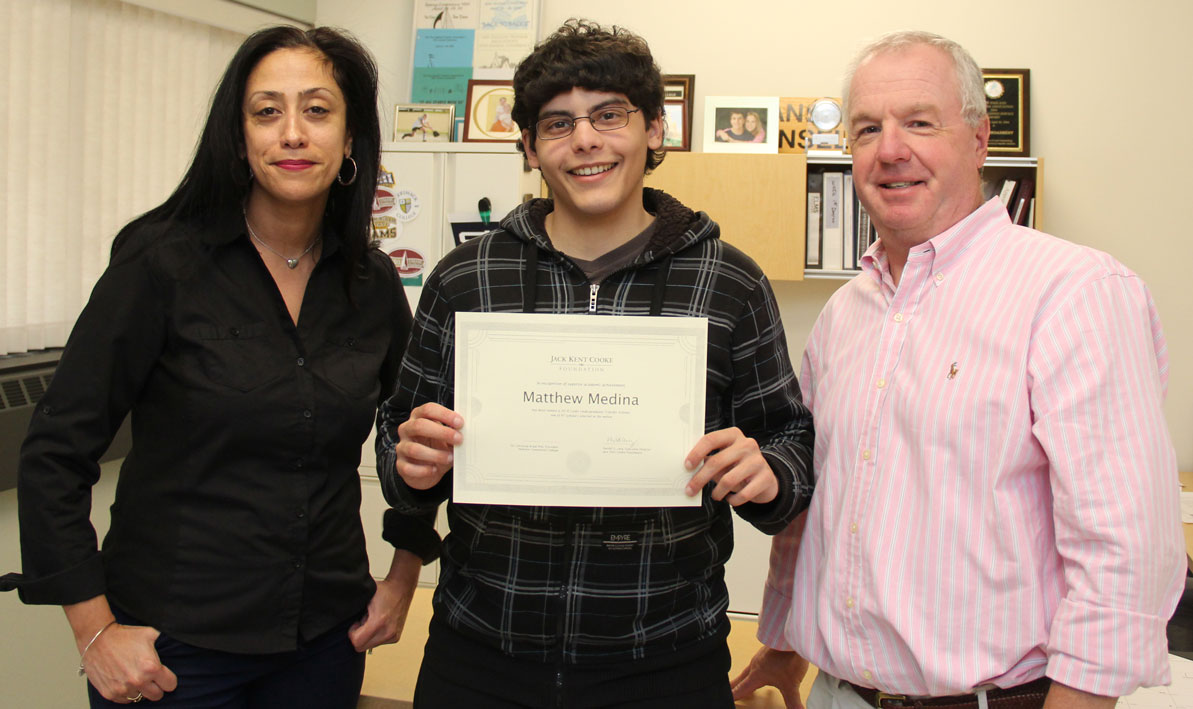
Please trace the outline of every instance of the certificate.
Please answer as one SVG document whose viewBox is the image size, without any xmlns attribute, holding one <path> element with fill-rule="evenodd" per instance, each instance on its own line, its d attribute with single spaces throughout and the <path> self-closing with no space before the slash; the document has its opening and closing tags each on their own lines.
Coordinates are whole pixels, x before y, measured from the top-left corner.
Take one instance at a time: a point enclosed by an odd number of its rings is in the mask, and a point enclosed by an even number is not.
<svg viewBox="0 0 1193 709">
<path fill-rule="evenodd" d="M 453 499 L 458 503 L 560 506 L 657 507 L 699 506 L 700 497 L 689 498 L 682 490 L 692 474 L 683 467 L 684 458 L 703 433 L 707 346 L 707 318 L 631 317 L 457 312 L 456 317 L 455 356 L 455 407 L 464 419 L 463 442 L 455 450 Z"/>
</svg>

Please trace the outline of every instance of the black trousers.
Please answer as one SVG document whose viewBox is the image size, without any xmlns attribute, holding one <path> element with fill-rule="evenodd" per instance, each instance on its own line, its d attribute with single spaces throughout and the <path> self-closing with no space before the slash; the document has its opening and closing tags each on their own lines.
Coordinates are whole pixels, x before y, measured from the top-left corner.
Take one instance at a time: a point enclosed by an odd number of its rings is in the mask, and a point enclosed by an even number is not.
<svg viewBox="0 0 1193 709">
<path fill-rule="evenodd" d="M 161 662 L 179 677 L 176 691 L 166 693 L 161 701 L 143 703 L 138 706 L 173 707 L 192 709 L 354 709 L 359 699 L 365 667 L 365 654 L 356 652 L 347 635 L 351 622 L 346 622 L 293 651 L 260 655 L 239 654 L 194 647 L 162 634 L 154 644 Z M 127 706 L 105 700 L 89 682 L 88 689 L 91 709 Z M 144 624 L 113 608 L 114 614 L 122 624 L 140 625 Z"/>
<path fill-rule="evenodd" d="M 460 633 L 433 618 L 414 697 L 414 709 L 455 709 L 465 707 L 483 707 L 487 709 L 658 709 L 669 707 L 688 709 L 731 709 L 734 705 L 728 677 L 731 659 L 724 635 L 672 653 L 643 660 L 577 665 L 544 663 L 511 658 L 495 648 Z"/>
</svg>

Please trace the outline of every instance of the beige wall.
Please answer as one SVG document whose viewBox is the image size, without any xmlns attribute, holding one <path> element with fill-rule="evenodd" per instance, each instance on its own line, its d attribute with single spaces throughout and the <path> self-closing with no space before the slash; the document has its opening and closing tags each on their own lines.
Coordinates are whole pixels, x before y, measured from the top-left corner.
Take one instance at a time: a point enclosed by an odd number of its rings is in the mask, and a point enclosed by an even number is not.
<svg viewBox="0 0 1193 709">
<path fill-rule="evenodd" d="M 969 48 L 981 66 L 1031 68 L 1032 153 L 1045 158 L 1044 211 L 1049 232 L 1111 253 L 1141 275 L 1151 287 L 1167 331 L 1171 364 L 1167 415 L 1182 470 L 1193 469 L 1193 320 L 1189 313 L 1189 276 L 1181 274 L 1193 261 L 1187 197 L 1193 134 L 1184 124 L 1193 113 L 1193 94 L 1185 90 L 1193 55 L 1187 32 L 1193 25 L 1193 4 L 1185 0 L 1143 0 L 1125 4 L 1103 0 L 1007 0 L 994 4 L 931 0 L 912 4 L 862 0 L 837 6 L 779 1 L 737 5 L 719 0 L 692 0 L 682 3 L 644 4 L 639 0 L 608 0 L 599 4 L 574 0 L 543 0 L 542 27 L 546 32 L 573 15 L 624 25 L 646 37 L 664 72 L 696 74 L 695 135 L 701 135 L 703 98 L 712 95 L 838 95 L 842 70 L 860 44 L 884 32 L 899 29 L 923 29 L 941 33 Z M 809 283 L 778 287 L 794 357 L 800 353 L 815 313 L 834 287 Z M 832 21 L 822 20 L 836 7 Z"/>
<path fill-rule="evenodd" d="M 712 95 L 839 95 L 841 72 L 858 47 L 879 34 L 896 29 L 924 29 L 947 35 L 967 47 L 982 66 L 1031 69 L 1032 153 L 1045 158 L 1044 217 L 1050 233 L 1110 252 L 1141 275 L 1151 287 L 1167 331 L 1171 366 L 1166 412 L 1182 470 L 1193 470 L 1193 321 L 1187 314 L 1189 297 L 1179 268 L 1193 262 L 1193 245 L 1181 198 L 1186 166 L 1193 157 L 1193 134 L 1182 125 L 1193 112 L 1193 94 L 1183 89 L 1193 55 L 1185 33 L 1193 24 L 1193 3 L 1186 0 L 1141 0 L 1126 4 L 1101 0 L 1006 0 L 998 4 L 929 0 L 914 5 L 865 0 L 842 5 L 831 22 L 827 5 L 773 0 L 738 6 L 721 0 L 693 0 L 650 4 L 637 0 L 542 0 L 541 29 L 546 33 L 570 17 L 579 16 L 631 28 L 648 40 L 664 72 L 696 74 L 695 135 L 701 135 L 703 98 Z M 383 95 L 408 99 L 410 42 L 409 16 L 413 0 L 320 0 L 316 22 L 342 25 L 359 33 L 383 64 Z M 798 357 L 816 314 L 836 285 L 808 282 L 777 286 L 793 356 Z"/>
</svg>

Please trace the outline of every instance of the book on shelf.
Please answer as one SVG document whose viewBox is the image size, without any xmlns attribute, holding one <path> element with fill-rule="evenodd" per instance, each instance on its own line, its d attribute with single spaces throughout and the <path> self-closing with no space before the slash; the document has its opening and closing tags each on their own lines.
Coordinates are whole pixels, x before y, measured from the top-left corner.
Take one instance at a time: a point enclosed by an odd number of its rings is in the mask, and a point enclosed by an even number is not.
<svg viewBox="0 0 1193 709">
<path fill-rule="evenodd" d="M 1021 180 L 1016 192 L 1013 205 L 1010 213 L 1012 222 L 1019 225 L 1028 225 L 1028 220 L 1029 204 L 1034 196 L 1034 180 L 1030 177 L 1026 177 Z"/>
<path fill-rule="evenodd" d="M 1014 198 L 1018 181 L 1012 178 L 1008 178 L 1003 181 L 1001 189 L 999 193 L 999 198 L 1002 204 L 1010 210 L 1013 198 Z"/>
<path fill-rule="evenodd" d="M 821 209 L 822 232 L 821 263 L 823 269 L 837 271 L 844 269 L 844 256 L 842 222 L 842 211 L 843 173 L 839 171 L 826 171 L 823 175 Z"/>
<path fill-rule="evenodd" d="M 874 242 L 876 238 L 876 234 L 874 230 L 870 216 L 863 206 L 859 202 L 858 207 L 857 253 L 860 258 Z"/>
<path fill-rule="evenodd" d="M 808 174 L 807 183 L 807 207 L 806 238 L 806 258 L 805 265 L 809 267 L 821 267 L 821 199 L 822 177 L 819 173 Z"/>
<path fill-rule="evenodd" d="M 1027 219 L 1025 225 L 1031 228 L 1035 229 L 1035 207 L 1036 201 L 1034 195 L 1030 202 Z"/>
<path fill-rule="evenodd" d="M 843 181 L 842 202 L 843 208 L 842 227 L 844 254 L 843 262 L 845 269 L 857 269 L 855 209 L 856 211 L 852 170 L 845 170 Z"/>
</svg>

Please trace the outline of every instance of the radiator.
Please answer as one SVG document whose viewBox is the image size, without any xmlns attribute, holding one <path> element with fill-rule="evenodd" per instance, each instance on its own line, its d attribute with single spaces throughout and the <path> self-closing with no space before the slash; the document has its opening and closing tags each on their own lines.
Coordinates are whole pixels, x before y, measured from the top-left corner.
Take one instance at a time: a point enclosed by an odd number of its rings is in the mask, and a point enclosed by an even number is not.
<svg viewBox="0 0 1193 709">
<path fill-rule="evenodd" d="M 19 452 L 20 446 L 25 436 L 34 408 L 48 387 L 62 351 L 55 349 L 0 357 L 0 492 L 16 486 Z M 127 454 L 131 441 L 127 419 L 101 461 L 122 457 Z"/>
</svg>

